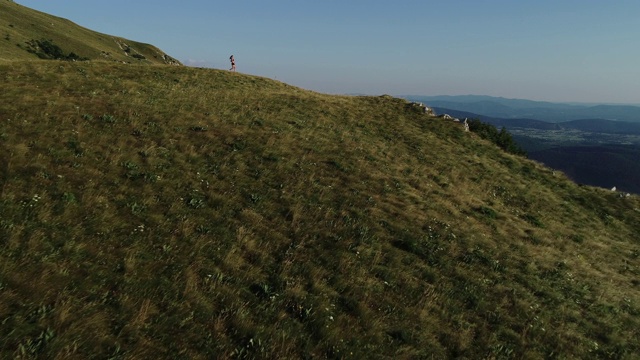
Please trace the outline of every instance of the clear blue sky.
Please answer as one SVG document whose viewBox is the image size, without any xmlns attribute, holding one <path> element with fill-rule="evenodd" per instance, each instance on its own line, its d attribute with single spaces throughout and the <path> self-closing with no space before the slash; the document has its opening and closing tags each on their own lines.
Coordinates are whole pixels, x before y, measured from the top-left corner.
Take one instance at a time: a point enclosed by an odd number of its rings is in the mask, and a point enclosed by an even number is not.
<svg viewBox="0 0 640 360">
<path fill-rule="evenodd" d="M 68 19 L 93 30 L 155 45 L 187 65 L 229 69 L 229 55 L 235 54 L 238 71 L 276 79 L 301 87 L 322 92 L 405 95 L 454 95 L 473 94 L 553 101 L 640 103 L 640 0 L 394 0 L 258 0 L 236 1 L 201 0 L 107 1 L 81 0 L 14 0 L 19 4 Z"/>
</svg>

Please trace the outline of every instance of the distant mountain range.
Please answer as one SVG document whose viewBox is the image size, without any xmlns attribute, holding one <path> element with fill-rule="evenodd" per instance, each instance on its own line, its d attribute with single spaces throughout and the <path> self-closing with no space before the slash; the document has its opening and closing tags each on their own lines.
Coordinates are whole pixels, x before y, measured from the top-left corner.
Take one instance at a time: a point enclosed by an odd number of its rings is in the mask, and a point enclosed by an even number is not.
<svg viewBox="0 0 640 360">
<path fill-rule="evenodd" d="M 402 97 L 409 100 L 422 102 L 432 107 L 452 109 L 498 118 L 512 119 L 521 118 L 542 120 L 548 122 L 562 122 L 585 119 L 600 119 L 633 122 L 640 122 L 640 106 L 631 105 L 599 104 L 556 103 L 517 99 L 510 99 L 498 97 L 471 95 L 459 96 L 424 96 L 408 95 Z"/>
<path fill-rule="evenodd" d="M 583 131 L 613 134 L 640 134 L 640 122 L 636 122 L 618 121 L 602 119 L 581 119 L 559 122 L 549 122 L 541 120 L 528 118 L 504 118 L 481 115 L 475 113 L 440 107 L 431 107 L 438 114 L 448 114 L 459 119 L 468 118 L 476 118 L 482 121 L 493 125 L 499 128 L 504 127 L 508 129 L 519 128 L 545 130 L 563 130 L 570 129 Z"/>
</svg>

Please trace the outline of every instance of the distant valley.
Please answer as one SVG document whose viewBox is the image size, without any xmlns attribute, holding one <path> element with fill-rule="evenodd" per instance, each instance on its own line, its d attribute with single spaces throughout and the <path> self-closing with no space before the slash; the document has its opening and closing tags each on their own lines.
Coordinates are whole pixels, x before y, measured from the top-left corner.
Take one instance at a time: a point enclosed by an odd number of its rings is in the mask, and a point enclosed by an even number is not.
<svg viewBox="0 0 640 360">
<path fill-rule="evenodd" d="M 422 102 L 433 108 L 437 114 L 448 114 L 457 118 L 475 118 L 500 128 L 506 128 L 522 148 L 526 150 L 529 158 L 539 161 L 552 168 L 562 171 L 577 183 L 615 189 L 626 192 L 640 193 L 640 146 L 640 107 L 631 105 L 566 104 L 470 95 L 471 96 L 405 96 L 410 100 Z"/>
</svg>

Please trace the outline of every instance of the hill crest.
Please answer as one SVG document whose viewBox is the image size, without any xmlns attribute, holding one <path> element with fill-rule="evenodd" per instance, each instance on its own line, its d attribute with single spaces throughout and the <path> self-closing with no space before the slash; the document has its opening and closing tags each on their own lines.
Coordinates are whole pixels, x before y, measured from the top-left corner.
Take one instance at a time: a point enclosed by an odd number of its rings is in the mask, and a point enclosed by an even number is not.
<svg viewBox="0 0 640 360">
<path fill-rule="evenodd" d="M 80 26 L 68 20 L 37 11 L 8 0 L 2 0 L 0 4 L 0 60 L 8 61 L 19 60 L 31 60 L 43 58 L 78 60 L 84 59 L 143 64 L 164 64 L 181 65 L 179 61 L 166 54 L 155 46 L 138 42 L 115 36 L 99 33 Z"/>
</svg>

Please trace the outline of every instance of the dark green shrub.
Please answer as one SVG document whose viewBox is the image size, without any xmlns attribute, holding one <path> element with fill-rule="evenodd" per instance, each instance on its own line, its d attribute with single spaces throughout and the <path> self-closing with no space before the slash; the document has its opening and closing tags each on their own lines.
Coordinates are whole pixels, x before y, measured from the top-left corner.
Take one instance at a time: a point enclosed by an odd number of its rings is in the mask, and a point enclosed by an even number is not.
<svg viewBox="0 0 640 360">
<path fill-rule="evenodd" d="M 521 148 L 515 141 L 509 132 L 503 127 L 499 132 L 496 127 L 490 124 L 484 123 L 477 119 L 472 119 L 468 121 L 470 131 L 474 132 L 484 139 L 490 140 L 506 152 L 522 156 L 526 156 L 526 151 Z"/>
<path fill-rule="evenodd" d="M 81 57 L 76 54 L 72 52 L 66 55 L 62 49 L 51 40 L 41 39 L 43 40 L 32 40 L 27 42 L 30 48 L 26 50 L 33 53 L 42 59 L 64 60 L 73 61 L 85 61 L 89 59 L 87 58 Z"/>
<path fill-rule="evenodd" d="M 482 206 L 475 209 L 478 213 L 482 214 L 488 218 L 492 219 L 496 219 L 498 215 L 497 214 L 492 208 L 484 206 Z"/>
</svg>

